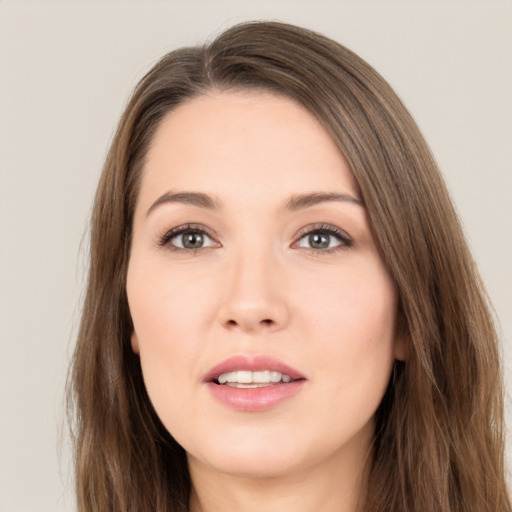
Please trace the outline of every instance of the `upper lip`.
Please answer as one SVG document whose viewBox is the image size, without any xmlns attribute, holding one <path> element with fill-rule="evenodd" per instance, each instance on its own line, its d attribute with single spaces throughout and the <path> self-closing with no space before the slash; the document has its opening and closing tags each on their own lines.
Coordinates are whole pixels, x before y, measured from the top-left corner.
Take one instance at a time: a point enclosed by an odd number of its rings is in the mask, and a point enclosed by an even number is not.
<svg viewBox="0 0 512 512">
<path fill-rule="evenodd" d="M 213 382 L 222 374 L 240 370 L 243 371 L 260 371 L 267 370 L 279 372 L 289 376 L 294 380 L 307 378 L 302 373 L 279 360 L 273 357 L 264 355 L 235 355 L 223 361 L 212 368 L 204 377 L 204 382 Z"/>
</svg>

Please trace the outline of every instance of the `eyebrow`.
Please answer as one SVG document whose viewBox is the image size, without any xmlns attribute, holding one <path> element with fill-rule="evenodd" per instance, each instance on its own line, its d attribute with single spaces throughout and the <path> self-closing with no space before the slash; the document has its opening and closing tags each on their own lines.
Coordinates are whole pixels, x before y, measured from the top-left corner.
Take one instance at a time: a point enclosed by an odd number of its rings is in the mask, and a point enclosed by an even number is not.
<svg viewBox="0 0 512 512">
<path fill-rule="evenodd" d="M 324 202 L 347 202 L 364 207 L 363 201 L 346 193 L 335 193 L 318 192 L 292 196 L 287 202 L 284 208 L 284 212 L 292 212 L 317 205 Z M 217 210 L 221 209 L 221 203 L 206 194 L 197 192 L 167 192 L 161 196 L 151 205 L 146 214 L 146 217 L 159 206 L 168 203 L 180 203 L 210 210 Z"/>
<path fill-rule="evenodd" d="M 156 208 L 161 205 L 169 203 L 178 203 L 190 205 L 212 210 L 216 210 L 220 209 L 220 204 L 208 195 L 203 193 L 193 192 L 180 192 L 176 193 L 168 192 L 158 198 L 147 211 L 146 216 L 147 216 Z"/>
<path fill-rule="evenodd" d="M 292 212 L 297 210 L 314 206 L 324 202 L 348 202 L 359 206 L 364 207 L 363 201 L 346 193 L 332 193 L 319 192 L 315 193 L 311 193 L 293 196 L 290 198 L 285 207 L 285 211 Z"/>
</svg>

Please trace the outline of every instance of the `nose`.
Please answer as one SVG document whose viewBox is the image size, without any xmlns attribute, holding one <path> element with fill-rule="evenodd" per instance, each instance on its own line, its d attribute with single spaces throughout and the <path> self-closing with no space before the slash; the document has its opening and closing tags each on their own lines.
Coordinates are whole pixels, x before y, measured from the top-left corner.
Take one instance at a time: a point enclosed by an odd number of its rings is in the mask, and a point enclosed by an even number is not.
<svg viewBox="0 0 512 512">
<path fill-rule="evenodd" d="M 261 331 L 270 332 L 280 330 L 288 324 L 290 315 L 288 298 L 288 294 L 282 272 L 279 271 L 279 267 L 271 257 L 260 254 L 259 250 L 254 255 L 248 254 L 240 255 L 232 265 L 225 281 L 224 292 L 220 294 L 222 298 L 218 314 L 219 321 L 227 329 L 248 333 L 256 333 Z"/>
</svg>

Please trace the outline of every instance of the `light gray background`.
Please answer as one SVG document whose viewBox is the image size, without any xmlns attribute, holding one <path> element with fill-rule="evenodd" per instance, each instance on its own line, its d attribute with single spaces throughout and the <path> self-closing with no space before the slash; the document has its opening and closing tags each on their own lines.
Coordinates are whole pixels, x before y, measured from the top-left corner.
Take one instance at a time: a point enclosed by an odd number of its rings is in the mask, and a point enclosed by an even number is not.
<svg viewBox="0 0 512 512">
<path fill-rule="evenodd" d="M 0 447 L 0 512 L 54 512 L 74 509 L 68 442 L 64 425 L 63 390 L 77 322 L 85 262 L 78 253 L 99 172 L 115 126 L 131 89 L 154 61 L 174 47 L 202 42 L 206 37 L 239 21 L 257 18 L 276 19 L 300 24 L 325 33 L 359 53 L 387 78 L 411 110 L 429 142 L 444 173 L 502 325 L 508 378 L 511 382 L 512 340 L 512 4 L 511 0 L 407 1 L 297 1 L 101 1 L 0 1 Z"/>
</svg>

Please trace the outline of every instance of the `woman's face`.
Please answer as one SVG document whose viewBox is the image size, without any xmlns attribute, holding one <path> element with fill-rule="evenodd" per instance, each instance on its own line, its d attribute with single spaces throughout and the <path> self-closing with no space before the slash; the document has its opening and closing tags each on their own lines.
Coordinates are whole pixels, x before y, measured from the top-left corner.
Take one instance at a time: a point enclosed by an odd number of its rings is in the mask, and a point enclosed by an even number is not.
<svg viewBox="0 0 512 512">
<path fill-rule="evenodd" d="M 339 462 L 361 460 L 373 436 L 373 416 L 386 389 L 394 359 L 401 356 L 403 346 L 395 340 L 397 293 L 373 241 L 367 214 L 347 162 L 316 118 L 289 99 L 261 91 L 239 92 L 212 92 L 183 104 L 163 118 L 148 152 L 134 219 L 132 248 L 127 280 L 127 292 L 134 328 L 131 345 L 140 358 L 147 392 L 163 424 L 188 453 L 191 470 L 198 467 L 244 476 L 273 476 Z"/>
</svg>

